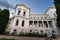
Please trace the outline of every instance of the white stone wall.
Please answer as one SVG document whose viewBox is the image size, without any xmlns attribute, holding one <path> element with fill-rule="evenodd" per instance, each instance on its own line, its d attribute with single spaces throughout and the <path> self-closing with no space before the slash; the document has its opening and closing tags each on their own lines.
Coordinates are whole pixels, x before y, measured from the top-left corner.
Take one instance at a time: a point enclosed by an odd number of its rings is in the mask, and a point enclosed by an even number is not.
<svg viewBox="0 0 60 40">
<path fill-rule="evenodd" d="M 55 34 L 58 34 L 58 31 L 57 31 L 57 22 L 56 19 L 57 19 L 57 14 L 56 14 L 56 10 L 55 7 L 50 7 L 46 10 L 45 14 L 48 14 L 50 16 L 50 19 L 52 19 L 53 30 L 55 30 Z M 55 15 L 54 15 L 55 14 Z M 55 16 L 56 15 L 56 16 Z"/>
<path fill-rule="evenodd" d="M 28 31 L 24 28 L 27 28 L 28 30 L 29 24 L 29 10 L 31 9 L 28 9 L 23 6 L 17 6 L 15 10 L 14 16 L 14 20 L 12 26 L 10 34 L 15 30 L 17 31 L 17 33 L 18 35 L 20 31 L 21 32 L 22 30 L 26 31 L 24 30 Z M 18 26 L 16 26 L 16 22 L 17 18 L 19 21 Z M 26 12 L 25 16 L 23 16 L 23 12 L 25 11 Z M 24 19 L 24 26 L 22 26 L 22 22 Z M 18 16 L 18 12 L 20 9 L 20 14 Z"/>
<path fill-rule="evenodd" d="M 48 14 L 50 16 L 51 20 L 53 18 L 57 18 L 53 15 L 56 14 L 56 16 L 57 16 L 55 7 L 50 7 L 46 10 L 45 14 Z"/>
<path fill-rule="evenodd" d="M 29 18 L 29 15 L 30 9 L 28 9 L 23 6 L 17 6 L 15 10 L 15 16 L 23 16 L 23 12 L 25 11 L 26 12 L 26 16 L 24 17 Z M 18 11 L 20 10 L 21 11 L 20 15 L 18 15 Z"/>
<path fill-rule="evenodd" d="M 52 21 L 52 18 L 54 18 L 54 15 L 51 13 L 54 13 L 56 10 L 53 8 L 50 9 L 49 7 L 49 11 L 48 9 L 45 14 L 31 14 L 30 12 L 30 8 L 29 8 L 24 5 L 20 5 L 16 6 L 14 14 L 14 18 L 12 20 L 14 21 L 11 21 L 11 25 L 7 26 L 11 28 L 10 29 L 9 32 L 10 30 L 10 34 L 11 34 L 15 31 L 13 30 L 16 30 L 18 35 L 19 33 L 23 32 L 24 33 L 29 33 L 31 29 L 33 34 L 34 31 L 36 33 L 37 31 L 40 35 L 41 33 L 41 29 L 43 32 L 43 34 L 50 32 L 51 34 L 53 29 L 54 28 L 56 29 L 56 27 L 52 27 L 49 26 L 48 21 Z M 31 25 L 29 25 L 29 21 L 34 21 L 32 22 L 36 21 L 39 22 L 37 21 L 42 21 L 43 26 L 44 27 L 40 26 L 42 27 L 39 27 L 39 23 L 36 24 L 37 26 L 34 25 L 34 23 Z M 47 25 L 44 25 L 43 21 L 47 21 L 48 27 L 45 26 Z M 17 18 L 19 21 L 18 26 L 16 26 L 16 22 Z M 24 27 L 22 26 L 22 22 L 24 19 Z M 25 16 L 23 16 L 23 12 L 25 11 L 26 12 Z M 18 15 L 18 11 L 20 10 L 20 15 Z M 6 28 L 8 29 L 9 29 L 9 28 Z M 48 16 L 48 14 L 49 14 L 49 15 Z"/>
<path fill-rule="evenodd" d="M 50 19 L 49 15 L 45 14 L 30 14 L 30 19 L 35 19 L 33 20 L 37 19 L 40 20 L 43 19 L 41 20 L 46 19 Z"/>
</svg>

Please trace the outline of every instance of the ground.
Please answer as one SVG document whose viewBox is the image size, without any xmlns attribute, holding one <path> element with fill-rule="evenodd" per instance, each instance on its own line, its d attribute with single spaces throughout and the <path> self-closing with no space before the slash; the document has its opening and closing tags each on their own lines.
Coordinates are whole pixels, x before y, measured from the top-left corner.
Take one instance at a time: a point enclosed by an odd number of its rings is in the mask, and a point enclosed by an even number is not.
<svg viewBox="0 0 60 40">
<path fill-rule="evenodd" d="M 0 35 L 0 38 L 5 38 L 10 39 L 21 40 L 45 40 L 45 38 L 35 37 L 28 37 L 18 36 L 14 36 L 4 35 Z M 60 40 L 60 37 L 56 37 L 56 40 Z"/>
</svg>

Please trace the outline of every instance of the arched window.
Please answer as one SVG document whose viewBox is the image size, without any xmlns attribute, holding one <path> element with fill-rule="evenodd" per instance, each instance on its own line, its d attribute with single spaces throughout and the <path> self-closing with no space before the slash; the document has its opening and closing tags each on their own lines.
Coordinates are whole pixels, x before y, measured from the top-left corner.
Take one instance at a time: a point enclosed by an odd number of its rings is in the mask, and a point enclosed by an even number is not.
<svg viewBox="0 0 60 40">
<path fill-rule="evenodd" d="M 24 26 L 24 19 L 22 22 L 22 26 Z"/>
<path fill-rule="evenodd" d="M 25 13 L 24 11 L 23 16 L 25 16 L 26 12 Z"/>
<path fill-rule="evenodd" d="M 18 26 L 19 20 L 17 18 L 16 22 L 16 26 Z"/>
<path fill-rule="evenodd" d="M 18 16 L 20 13 L 20 9 L 18 12 Z"/>
</svg>

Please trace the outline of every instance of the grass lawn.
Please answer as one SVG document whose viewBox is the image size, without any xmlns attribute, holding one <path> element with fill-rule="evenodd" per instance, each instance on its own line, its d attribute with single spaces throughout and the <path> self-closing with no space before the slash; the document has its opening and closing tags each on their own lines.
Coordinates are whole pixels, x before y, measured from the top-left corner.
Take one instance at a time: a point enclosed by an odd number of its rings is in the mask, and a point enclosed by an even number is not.
<svg viewBox="0 0 60 40">
<path fill-rule="evenodd" d="M 15 40 L 13 39 L 12 39 L 0 38 L 0 40 Z"/>
</svg>

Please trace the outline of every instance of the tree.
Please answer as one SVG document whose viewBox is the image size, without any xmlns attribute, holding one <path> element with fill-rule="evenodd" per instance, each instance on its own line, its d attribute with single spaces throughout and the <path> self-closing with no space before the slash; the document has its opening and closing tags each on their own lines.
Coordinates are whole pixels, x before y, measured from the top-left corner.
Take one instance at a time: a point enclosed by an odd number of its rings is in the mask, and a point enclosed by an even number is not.
<svg viewBox="0 0 60 40">
<path fill-rule="evenodd" d="M 7 9 L 3 9 L 5 10 L 0 10 L 0 34 L 3 34 L 5 32 L 5 28 L 7 25 L 9 18 L 9 10 Z"/>
<path fill-rule="evenodd" d="M 1 10 L 1 9 L 0 8 L 0 10 Z"/>
<path fill-rule="evenodd" d="M 55 8 L 56 8 L 57 20 L 57 27 L 59 27 L 60 29 L 60 0 L 54 0 Z"/>
</svg>

